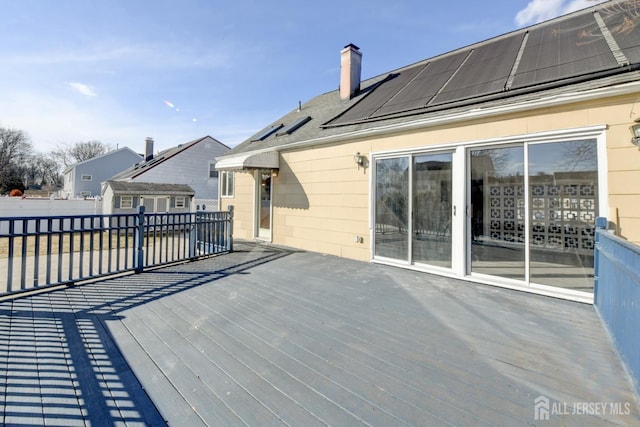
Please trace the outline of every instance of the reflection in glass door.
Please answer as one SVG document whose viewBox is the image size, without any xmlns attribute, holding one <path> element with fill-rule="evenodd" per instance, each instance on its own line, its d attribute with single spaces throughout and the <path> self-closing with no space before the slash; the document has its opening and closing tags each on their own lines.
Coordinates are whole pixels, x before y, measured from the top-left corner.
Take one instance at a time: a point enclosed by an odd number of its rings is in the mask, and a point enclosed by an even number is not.
<svg viewBox="0 0 640 427">
<path fill-rule="evenodd" d="M 530 285 L 543 285 L 585 292 L 593 292 L 594 227 L 599 205 L 598 196 L 597 140 L 592 139 L 558 142 L 527 143 L 505 148 L 489 148 L 470 151 L 470 184 L 471 272 L 518 280 Z"/>
<path fill-rule="evenodd" d="M 416 156 L 414 160 L 413 175 L 413 213 L 412 254 L 414 263 L 424 263 L 442 267 L 451 268 L 452 238 L 452 153 Z"/>
<path fill-rule="evenodd" d="M 491 148 L 471 151 L 470 161 L 471 223 L 471 272 L 479 273 L 519 280 L 525 280 L 525 243 L 524 190 L 524 146 L 502 148 Z"/>
<path fill-rule="evenodd" d="M 258 233 L 258 237 L 266 239 L 271 239 L 271 182 L 272 176 L 270 170 L 261 170 L 258 172 L 259 182 L 258 188 L 257 213 Z"/>
<path fill-rule="evenodd" d="M 375 187 L 375 225 L 374 248 L 376 257 L 388 258 L 406 263 L 428 265 L 446 268 L 452 268 L 452 166 L 453 156 L 450 152 L 440 154 L 425 154 L 376 160 Z"/>
<path fill-rule="evenodd" d="M 530 223 L 530 282 L 588 292 L 593 291 L 594 279 L 594 231 L 595 219 L 598 215 L 598 200 L 597 145 L 596 140 L 578 140 L 574 141 L 528 145 L 530 204 L 529 213 Z"/>
<path fill-rule="evenodd" d="M 375 256 L 383 257 L 406 261 L 408 257 L 409 209 L 408 203 L 409 181 L 409 157 L 399 157 L 401 158 L 381 159 L 376 160 L 375 201 Z"/>
</svg>

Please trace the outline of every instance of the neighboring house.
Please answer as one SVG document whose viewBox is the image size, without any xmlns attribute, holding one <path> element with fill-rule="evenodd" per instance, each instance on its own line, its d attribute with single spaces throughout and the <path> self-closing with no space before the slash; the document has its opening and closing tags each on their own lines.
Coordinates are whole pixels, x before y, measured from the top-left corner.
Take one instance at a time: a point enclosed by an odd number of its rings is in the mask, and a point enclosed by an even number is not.
<svg viewBox="0 0 640 427">
<path fill-rule="evenodd" d="M 215 158 L 228 152 L 230 148 L 210 136 L 206 136 L 177 146 L 153 155 L 153 139 L 147 137 L 144 160 L 115 175 L 110 177 L 110 181 L 142 182 L 153 183 L 185 184 L 191 187 L 195 193 L 194 197 L 203 202 L 218 199 L 218 173 L 215 167 Z"/>
<path fill-rule="evenodd" d="M 145 206 L 145 213 L 190 213 L 192 199 L 195 193 L 191 187 L 185 184 L 173 184 L 115 181 L 107 181 L 105 185 L 103 205 L 103 214 L 107 215 L 114 214 L 125 214 L 136 213 L 141 205 Z"/>
<path fill-rule="evenodd" d="M 73 165 L 64 170 L 63 175 L 64 185 L 60 195 L 65 198 L 79 198 L 100 196 L 101 192 L 101 183 L 116 174 L 128 168 L 142 160 L 142 156 L 127 147 L 124 147 Z"/>
<path fill-rule="evenodd" d="M 607 216 L 616 234 L 640 244 L 640 154 L 629 128 L 640 121 L 640 18 L 633 2 L 609 2 L 437 56 L 360 82 L 361 52 L 353 44 L 342 49 L 340 89 L 318 96 L 279 119 L 217 160 L 221 176 L 221 209 L 235 205 L 234 236 L 386 264 L 581 301 L 593 301 L 594 220 L 597 216 Z"/>
</svg>

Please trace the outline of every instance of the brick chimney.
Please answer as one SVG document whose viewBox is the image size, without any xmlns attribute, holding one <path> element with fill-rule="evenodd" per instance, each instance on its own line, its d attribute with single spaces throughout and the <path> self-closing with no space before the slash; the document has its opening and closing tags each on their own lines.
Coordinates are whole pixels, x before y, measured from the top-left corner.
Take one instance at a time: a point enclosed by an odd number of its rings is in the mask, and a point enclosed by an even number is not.
<svg viewBox="0 0 640 427">
<path fill-rule="evenodd" d="M 145 161 L 151 160 L 153 157 L 154 146 L 154 142 L 153 138 L 149 137 L 147 137 L 145 141 Z"/>
<path fill-rule="evenodd" d="M 350 99 L 360 90 L 361 66 L 362 54 L 357 46 L 353 44 L 348 44 L 341 52 L 341 64 L 340 87 L 340 96 L 342 100 L 346 100 Z"/>
</svg>

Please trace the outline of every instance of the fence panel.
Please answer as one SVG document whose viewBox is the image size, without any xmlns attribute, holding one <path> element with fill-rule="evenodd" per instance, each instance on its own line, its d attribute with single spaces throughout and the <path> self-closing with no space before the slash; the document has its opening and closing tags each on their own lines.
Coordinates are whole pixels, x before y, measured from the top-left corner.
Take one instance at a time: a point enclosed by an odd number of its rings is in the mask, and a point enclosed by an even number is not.
<svg viewBox="0 0 640 427">
<path fill-rule="evenodd" d="M 607 222 L 605 218 L 598 218 L 597 222 L 595 258 L 595 280 L 594 299 L 596 308 L 611 336 L 624 365 L 632 378 L 636 392 L 640 397 L 640 247 L 615 236 L 605 230 Z"/>
<path fill-rule="evenodd" d="M 26 291 L 44 286 L 70 283 L 134 270 L 140 273 L 144 268 L 192 259 L 202 256 L 232 251 L 232 212 L 158 213 L 145 214 L 142 206 L 137 214 L 91 215 L 32 217 L 10 217 L 0 218 L 0 295 Z"/>
</svg>

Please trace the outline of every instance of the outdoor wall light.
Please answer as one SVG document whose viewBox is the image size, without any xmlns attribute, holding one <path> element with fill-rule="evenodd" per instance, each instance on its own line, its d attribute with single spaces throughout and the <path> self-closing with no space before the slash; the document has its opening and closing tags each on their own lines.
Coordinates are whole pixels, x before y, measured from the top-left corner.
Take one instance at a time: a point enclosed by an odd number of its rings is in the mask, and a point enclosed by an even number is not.
<svg viewBox="0 0 640 427">
<path fill-rule="evenodd" d="M 279 170 L 277 169 L 273 169 L 272 172 L 272 177 L 278 177 Z"/>
<path fill-rule="evenodd" d="M 360 169 L 360 167 L 364 166 L 365 158 L 365 156 L 361 155 L 360 152 L 357 152 L 354 156 L 355 163 L 358 165 L 358 169 Z"/>
<path fill-rule="evenodd" d="M 633 136 L 631 141 L 632 143 L 640 148 L 640 123 L 636 122 L 637 123 L 633 125 L 629 128 Z"/>
</svg>

